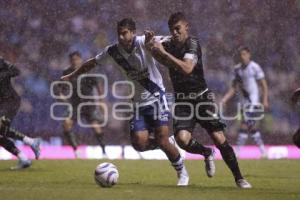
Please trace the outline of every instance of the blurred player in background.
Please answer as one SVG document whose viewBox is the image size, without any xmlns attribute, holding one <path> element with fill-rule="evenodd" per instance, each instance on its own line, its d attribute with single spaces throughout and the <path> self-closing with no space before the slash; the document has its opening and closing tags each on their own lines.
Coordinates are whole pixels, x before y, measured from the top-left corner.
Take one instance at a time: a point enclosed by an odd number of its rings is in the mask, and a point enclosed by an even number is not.
<svg viewBox="0 0 300 200">
<path fill-rule="evenodd" d="M 202 56 L 201 48 L 198 40 L 189 35 L 189 25 L 186 18 L 183 13 L 179 12 L 171 15 L 168 22 L 171 37 L 162 41 L 158 41 L 154 38 L 147 44 L 147 48 L 151 51 L 153 56 L 162 64 L 169 68 L 170 75 L 175 94 L 175 103 L 179 104 L 175 108 L 175 115 L 181 119 L 174 119 L 174 133 L 176 141 L 180 147 L 190 152 L 193 151 L 196 153 L 204 155 L 206 159 L 211 159 L 213 153 L 211 149 L 201 146 L 197 141 L 192 138 L 192 132 L 198 122 L 208 133 L 221 153 L 224 160 L 232 172 L 237 186 L 241 188 L 251 188 L 251 185 L 243 177 L 240 171 L 236 157 L 232 147 L 227 141 L 224 134 L 225 125 L 220 120 L 214 106 L 214 94 L 208 90 L 203 71 Z M 211 177 L 214 173 L 214 168 L 209 175 Z M 148 32 L 149 38 L 154 32 Z M 181 106 L 183 102 L 186 105 Z"/>
<path fill-rule="evenodd" d="M 157 64 L 149 52 L 145 48 L 145 36 L 136 36 L 136 29 L 135 22 L 129 18 L 125 18 L 118 22 L 117 27 L 118 39 L 118 43 L 113 45 L 107 46 L 103 52 L 99 54 L 94 58 L 90 59 L 74 72 L 66 76 L 62 77 L 62 80 L 68 80 L 86 72 L 98 65 L 113 64 L 117 64 L 121 70 L 129 79 L 133 81 L 134 86 L 134 95 L 133 99 L 134 103 L 134 113 L 130 124 L 131 132 L 131 139 L 133 147 L 138 151 L 154 150 L 157 147 L 164 151 L 177 173 L 178 177 L 178 181 L 177 185 L 182 186 L 188 185 L 189 177 L 185 167 L 183 159 L 175 145 L 170 143 L 169 138 L 169 130 L 168 126 L 169 118 L 169 114 L 168 107 L 164 93 L 165 89 L 161 75 L 157 67 Z M 154 132 L 154 138 L 150 138 L 150 133 Z"/>
<path fill-rule="evenodd" d="M 255 142 L 258 146 L 261 152 L 262 157 L 267 157 L 266 152 L 264 144 L 260 132 L 257 128 L 257 121 L 250 117 L 257 117 L 263 113 L 261 113 L 254 110 L 261 108 L 261 104 L 264 110 L 268 109 L 269 105 L 268 98 L 268 87 L 263 70 L 258 64 L 251 59 L 251 53 L 248 47 L 243 47 L 239 49 L 239 53 L 240 63 L 234 67 L 234 77 L 230 88 L 223 98 L 221 102 L 224 106 L 235 94 L 238 90 L 242 95 L 242 98 L 240 102 L 243 108 L 242 121 L 238 132 L 237 147 L 237 155 L 239 155 L 241 146 L 245 144 L 249 136 L 253 138 Z M 262 90 L 261 97 L 262 95 L 262 104 L 260 98 L 259 85 Z"/>
<path fill-rule="evenodd" d="M 19 69 L 7 61 L 0 57 L 0 145 L 4 147 L 8 151 L 14 155 L 19 159 L 18 166 L 10 168 L 13 169 L 21 169 L 29 167 L 31 165 L 31 161 L 27 157 L 27 156 L 20 151 L 14 144 L 13 140 L 20 140 L 31 147 L 35 155 L 36 159 L 38 159 L 40 155 L 40 139 L 36 138 L 31 138 L 16 130 L 10 127 L 11 122 L 17 113 L 20 106 L 21 100 L 19 96 L 12 86 L 11 82 L 11 78 L 18 76 L 20 73 Z"/>
<path fill-rule="evenodd" d="M 296 89 L 293 93 L 291 100 L 293 105 L 296 105 L 300 98 L 300 88 Z M 293 137 L 293 141 L 295 145 L 299 148 L 300 148 L 300 128 L 298 128 L 298 130 L 294 133 Z"/>
<path fill-rule="evenodd" d="M 65 85 L 60 87 L 60 96 L 63 101 L 71 103 L 73 111 L 72 116 L 66 119 L 63 123 L 63 128 L 64 134 L 72 147 L 75 153 L 75 157 L 80 158 L 80 153 L 77 147 L 78 145 L 76 137 L 72 130 L 74 124 L 74 120 L 78 120 L 77 116 L 78 116 L 77 110 L 80 103 L 89 102 L 96 102 L 92 99 L 81 98 L 78 94 L 77 85 L 78 87 L 77 78 L 73 78 L 69 80 L 72 86 L 72 94 L 71 98 L 67 99 L 64 95 L 69 92 Z M 88 124 L 90 124 L 92 128 L 97 141 L 101 147 L 103 153 L 103 157 L 106 157 L 105 145 L 103 141 L 104 134 L 101 127 L 99 125 L 102 121 L 102 119 L 96 105 L 90 105 L 88 106 L 84 106 L 81 108 L 80 117 L 86 120 Z M 98 94 L 101 96 L 103 92 L 101 83 L 94 77 L 90 77 L 81 79 L 80 87 L 81 93 L 86 96 L 93 96 L 93 89 L 95 88 Z M 76 70 L 81 66 L 83 61 L 81 54 L 77 51 L 76 51 L 69 54 L 70 67 L 63 71 L 63 75 L 69 74 Z M 71 111 L 68 111 L 67 115 L 69 115 Z"/>
</svg>

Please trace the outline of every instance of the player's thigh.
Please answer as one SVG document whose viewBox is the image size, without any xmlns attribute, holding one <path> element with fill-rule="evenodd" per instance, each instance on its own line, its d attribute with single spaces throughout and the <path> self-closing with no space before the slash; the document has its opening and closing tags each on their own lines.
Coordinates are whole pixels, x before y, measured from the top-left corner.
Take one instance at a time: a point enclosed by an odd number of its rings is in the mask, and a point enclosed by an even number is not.
<svg viewBox="0 0 300 200">
<path fill-rule="evenodd" d="M 68 118 L 64 120 L 63 125 L 64 130 L 67 131 L 71 130 L 73 127 L 74 122 L 72 118 Z"/>
<path fill-rule="evenodd" d="M 175 138 L 180 138 L 181 136 L 176 136 L 180 133 L 182 133 L 182 138 L 183 140 L 183 136 L 187 134 L 188 133 L 184 134 L 186 132 L 192 133 L 195 127 L 196 123 L 196 117 L 193 110 L 194 108 L 191 109 L 189 106 L 181 105 L 179 105 L 175 107 L 173 118 L 173 129 Z"/>
<path fill-rule="evenodd" d="M 147 147 L 149 143 L 149 134 L 148 130 L 142 130 L 144 131 L 139 131 L 131 132 L 130 136 L 131 140 L 131 142 L 134 148 L 139 151 L 143 151 L 146 150 Z"/>
</svg>

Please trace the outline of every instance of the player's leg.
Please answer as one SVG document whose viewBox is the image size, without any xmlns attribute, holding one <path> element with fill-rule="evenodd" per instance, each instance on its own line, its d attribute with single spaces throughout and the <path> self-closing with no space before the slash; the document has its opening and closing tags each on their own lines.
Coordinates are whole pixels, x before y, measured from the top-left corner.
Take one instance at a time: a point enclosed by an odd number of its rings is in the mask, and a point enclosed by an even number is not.
<svg viewBox="0 0 300 200">
<path fill-rule="evenodd" d="M 250 188 L 252 187 L 244 178 L 241 173 L 238 162 L 233 149 L 232 147 L 227 141 L 223 131 L 213 131 L 209 133 L 211 134 L 210 135 L 218 149 L 219 149 L 223 159 L 231 171 L 235 179 L 237 186 L 241 188 Z"/>
<path fill-rule="evenodd" d="M 176 171 L 178 176 L 178 181 L 177 185 L 180 186 L 184 186 L 188 185 L 189 180 L 189 176 L 185 166 L 184 161 L 178 150 L 175 146 L 174 144 L 170 143 L 169 138 L 169 129 L 167 125 L 161 125 L 163 126 L 156 127 L 154 131 L 155 135 L 155 139 L 157 143 L 160 148 L 167 156 L 172 165 Z"/>
<path fill-rule="evenodd" d="M 75 134 L 74 133 L 72 130 L 73 126 L 73 120 L 71 118 L 67 118 L 63 123 L 63 133 L 66 138 L 68 142 L 72 147 L 74 151 L 76 157 L 79 157 L 79 153 L 77 147 L 78 145 Z"/>
<path fill-rule="evenodd" d="M 299 148 L 300 148 L 300 128 L 294 133 L 293 137 L 293 141 L 295 145 Z"/>
<path fill-rule="evenodd" d="M 263 140 L 261 136 L 260 130 L 259 132 L 258 129 L 258 125 L 259 121 L 254 118 L 256 118 L 260 117 L 263 113 L 259 112 L 256 112 L 253 110 L 243 113 L 243 114 L 245 118 L 245 123 L 247 124 L 248 130 L 249 133 L 251 137 L 255 142 L 258 147 L 259 147 L 261 154 L 261 155 L 263 158 L 267 156 Z M 255 108 L 257 108 L 256 106 Z"/>
<path fill-rule="evenodd" d="M 29 145 L 33 151 L 35 155 L 36 159 L 38 159 L 40 155 L 40 144 L 41 140 L 38 138 L 32 138 L 10 127 L 11 122 L 17 113 L 20 105 L 20 99 L 18 98 L 13 98 L 11 99 L 1 103 L 0 106 L 0 120 L 0 124 L 3 124 L 4 127 L 5 125 L 7 130 L 6 133 L 6 137 L 22 141 L 27 145 Z"/>
<path fill-rule="evenodd" d="M 156 139 L 152 137 L 151 138 L 148 130 L 150 128 L 146 125 L 144 116 L 143 116 L 141 112 L 137 118 L 136 114 L 135 117 L 134 115 L 130 122 L 130 137 L 132 145 L 134 148 L 136 150 L 140 152 L 146 151 L 149 150 L 153 150 L 157 148 L 158 146 L 155 140 Z"/>
<path fill-rule="evenodd" d="M 241 147 L 244 146 L 248 138 L 248 127 L 246 123 L 242 122 L 239 129 L 238 134 L 236 145 L 237 145 L 236 152 L 238 158 L 240 154 Z"/>
<path fill-rule="evenodd" d="M 251 186 L 243 177 L 241 173 L 237 159 L 233 149 L 231 145 L 227 141 L 223 131 L 224 131 L 226 125 L 220 121 L 213 99 L 213 93 L 206 93 L 201 100 L 206 103 L 197 105 L 197 111 L 199 115 L 197 117 L 198 121 L 202 127 L 206 130 L 212 139 L 214 143 L 219 150 L 221 154 L 223 159 L 232 173 L 234 177 L 236 183 L 238 187 L 243 188 L 251 188 Z"/>
<path fill-rule="evenodd" d="M 92 128 L 94 132 L 94 134 L 96 138 L 99 145 L 101 146 L 102 150 L 104 156 L 106 156 L 106 153 L 104 139 L 104 134 L 101 127 L 99 126 L 99 122 L 97 121 L 93 121 L 91 125 L 92 125 Z"/>
<path fill-rule="evenodd" d="M 85 106 L 81 111 L 81 115 L 91 126 L 95 136 L 98 143 L 102 149 L 103 156 L 106 157 L 106 153 L 104 139 L 104 133 L 102 127 L 100 126 L 103 121 L 103 120 L 100 115 L 96 106 Z"/>
<path fill-rule="evenodd" d="M 250 133 L 252 138 L 255 142 L 258 147 L 259 147 L 261 154 L 262 158 L 268 157 L 267 156 L 267 155 L 264 143 L 262 138 L 261 135 L 260 131 L 258 131 L 258 130 L 254 128 L 250 130 Z"/>
<path fill-rule="evenodd" d="M 196 124 L 196 120 L 194 116 L 191 120 L 189 117 L 191 113 L 191 109 L 186 106 L 176 106 L 175 109 L 173 125 L 174 133 L 176 142 L 180 148 L 181 148 L 185 150 L 190 153 L 202 155 L 205 157 L 205 167 L 206 173 L 208 177 L 212 177 L 215 173 L 214 154 L 214 153 L 213 149 L 206 147 L 201 144 L 195 139 L 192 137 L 192 133 L 194 128 Z"/>
<path fill-rule="evenodd" d="M 31 162 L 27 157 L 27 156 L 20 151 L 15 145 L 14 142 L 7 138 L 0 136 L 0 145 L 9 152 L 16 156 L 17 157 L 19 161 L 17 166 L 13 167 L 10 168 L 13 170 L 15 170 L 27 168 L 31 166 Z"/>
</svg>

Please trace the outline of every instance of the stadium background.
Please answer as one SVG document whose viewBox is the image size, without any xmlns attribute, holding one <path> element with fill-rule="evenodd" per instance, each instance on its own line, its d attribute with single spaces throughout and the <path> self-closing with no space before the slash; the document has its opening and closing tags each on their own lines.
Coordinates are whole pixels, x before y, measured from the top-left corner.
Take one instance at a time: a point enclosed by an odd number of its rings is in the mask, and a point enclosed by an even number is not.
<svg viewBox="0 0 300 200">
<path fill-rule="evenodd" d="M 61 143 L 62 130 L 61 122 L 50 119 L 50 105 L 56 101 L 50 95 L 50 84 L 61 76 L 62 70 L 68 66 L 68 53 L 74 50 L 80 51 L 85 59 L 95 55 L 107 45 L 116 41 L 116 21 L 124 17 L 133 17 L 137 23 L 138 34 L 142 34 L 143 30 L 147 28 L 153 29 L 160 34 L 168 35 L 167 21 L 169 14 L 175 11 L 184 11 L 190 20 L 193 34 L 201 40 L 206 77 L 210 88 L 217 93 L 218 100 L 225 93 L 229 85 L 230 78 L 229 73 L 236 60 L 235 53 L 236 48 L 241 45 L 246 45 L 251 48 L 254 60 L 258 62 L 264 69 L 270 89 L 270 108 L 262 124 L 263 136 L 267 144 L 286 144 L 291 143 L 291 135 L 299 125 L 299 111 L 289 106 L 289 99 L 292 91 L 300 85 L 300 33 L 300 0 L 277 1 L 273 0 L 225 1 L 185 1 L 157 0 L 151 1 L 135 0 L 119 1 L 113 0 L 107 1 L 85 0 L 61 1 L 33 0 L 29 1 L 15 0 L 1 0 L 0 13 L 0 54 L 18 66 L 22 72 L 21 76 L 15 79 L 15 87 L 22 98 L 22 104 L 18 115 L 13 122 L 15 127 L 32 136 L 41 136 L 45 141 L 54 145 Z M 110 118 L 110 123 L 105 129 L 105 141 L 109 144 L 129 144 L 128 125 L 126 121 L 121 122 Z M 93 135 L 89 130 L 76 127 L 82 144 L 96 144 Z M 116 80 L 125 79 L 113 66 L 107 66 L 100 70 L 109 76 L 110 85 Z M 236 123 L 229 123 L 227 135 L 233 139 L 236 137 Z M 118 100 L 109 95 L 106 100 L 109 105 Z M 201 142 L 210 143 L 205 133 L 201 135 Z M 204 132 L 199 127 L 195 132 Z M 230 112 L 234 112 L 232 103 Z"/>
</svg>

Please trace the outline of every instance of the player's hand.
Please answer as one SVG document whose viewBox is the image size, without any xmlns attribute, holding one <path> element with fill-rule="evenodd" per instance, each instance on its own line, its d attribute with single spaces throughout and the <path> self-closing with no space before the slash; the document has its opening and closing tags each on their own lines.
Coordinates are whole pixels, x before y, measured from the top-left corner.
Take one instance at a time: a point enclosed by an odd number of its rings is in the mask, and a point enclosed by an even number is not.
<svg viewBox="0 0 300 200">
<path fill-rule="evenodd" d="M 154 38 L 155 33 L 153 31 L 149 30 L 145 30 L 144 32 L 145 36 L 145 44 L 146 44 L 152 41 Z"/>
<path fill-rule="evenodd" d="M 60 79 L 60 80 L 64 81 L 68 81 L 72 78 L 71 77 L 70 75 L 64 75 L 66 76 L 62 76 Z"/>
<path fill-rule="evenodd" d="M 161 55 L 165 54 L 166 52 L 166 51 L 163 46 L 161 42 L 157 41 L 154 41 L 153 43 L 152 52 L 153 50 L 156 54 Z"/>
</svg>

